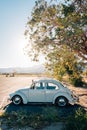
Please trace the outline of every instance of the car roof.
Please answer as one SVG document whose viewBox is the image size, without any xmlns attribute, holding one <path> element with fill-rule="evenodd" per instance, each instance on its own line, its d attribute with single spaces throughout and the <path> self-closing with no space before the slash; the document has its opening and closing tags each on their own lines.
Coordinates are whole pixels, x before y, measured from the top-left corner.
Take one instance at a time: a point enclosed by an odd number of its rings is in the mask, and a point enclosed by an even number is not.
<svg viewBox="0 0 87 130">
<path fill-rule="evenodd" d="M 55 83 L 59 83 L 61 82 L 52 78 L 42 78 L 40 79 L 34 80 L 34 82 L 50 82 Z"/>
</svg>

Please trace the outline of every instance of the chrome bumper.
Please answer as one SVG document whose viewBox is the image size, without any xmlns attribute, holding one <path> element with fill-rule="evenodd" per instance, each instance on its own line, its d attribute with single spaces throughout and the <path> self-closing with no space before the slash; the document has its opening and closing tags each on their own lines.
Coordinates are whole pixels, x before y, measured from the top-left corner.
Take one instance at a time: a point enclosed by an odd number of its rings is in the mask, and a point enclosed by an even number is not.
<svg viewBox="0 0 87 130">
<path fill-rule="evenodd" d="M 75 102 L 79 102 L 79 97 L 75 97 L 74 100 Z"/>
<path fill-rule="evenodd" d="M 73 95 L 72 99 L 69 103 L 73 105 L 76 103 L 79 103 L 79 96 Z"/>
<path fill-rule="evenodd" d="M 79 103 L 79 96 L 75 96 L 74 94 L 73 101 L 74 105 L 75 103 Z"/>
</svg>

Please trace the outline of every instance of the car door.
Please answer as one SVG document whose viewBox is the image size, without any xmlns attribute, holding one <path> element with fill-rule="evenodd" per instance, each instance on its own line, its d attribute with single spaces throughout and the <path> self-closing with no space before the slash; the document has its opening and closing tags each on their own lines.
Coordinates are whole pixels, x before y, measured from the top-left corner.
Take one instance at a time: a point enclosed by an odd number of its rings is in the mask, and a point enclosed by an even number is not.
<svg viewBox="0 0 87 130">
<path fill-rule="evenodd" d="M 43 87 L 43 83 L 42 82 L 39 82 L 35 83 L 35 88 L 34 89 L 30 89 L 29 92 L 29 102 L 45 102 L 46 101 L 45 92 L 45 88 Z"/>
<path fill-rule="evenodd" d="M 59 88 L 58 85 L 55 84 L 51 82 L 47 82 L 45 86 L 46 86 L 46 102 L 53 102 L 53 97 L 54 99 L 55 94 L 59 92 Z"/>
</svg>

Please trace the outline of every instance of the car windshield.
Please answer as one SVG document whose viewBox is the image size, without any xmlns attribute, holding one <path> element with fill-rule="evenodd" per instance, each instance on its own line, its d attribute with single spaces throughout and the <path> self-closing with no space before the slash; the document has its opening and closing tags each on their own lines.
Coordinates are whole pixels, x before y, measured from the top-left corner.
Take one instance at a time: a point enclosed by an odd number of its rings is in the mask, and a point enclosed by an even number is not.
<svg viewBox="0 0 87 130">
<path fill-rule="evenodd" d="M 30 89 L 34 89 L 35 87 L 35 83 L 33 81 L 30 87 Z"/>
</svg>

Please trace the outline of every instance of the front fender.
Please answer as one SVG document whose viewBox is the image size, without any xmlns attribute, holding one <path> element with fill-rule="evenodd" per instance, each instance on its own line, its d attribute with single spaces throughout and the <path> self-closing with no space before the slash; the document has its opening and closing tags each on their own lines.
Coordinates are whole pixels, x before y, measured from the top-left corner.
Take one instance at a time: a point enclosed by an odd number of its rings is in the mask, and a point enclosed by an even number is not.
<svg viewBox="0 0 87 130">
<path fill-rule="evenodd" d="M 53 100 L 53 104 L 55 104 L 56 99 L 61 96 L 65 97 L 68 101 L 72 100 L 70 95 L 68 93 L 62 92 L 61 93 L 57 93 L 54 97 Z"/>
<path fill-rule="evenodd" d="M 10 94 L 11 101 L 12 99 L 15 95 L 19 95 L 22 99 L 23 100 L 23 104 L 27 104 L 28 102 L 26 95 L 20 91 L 17 91 L 17 92 Z"/>
</svg>

